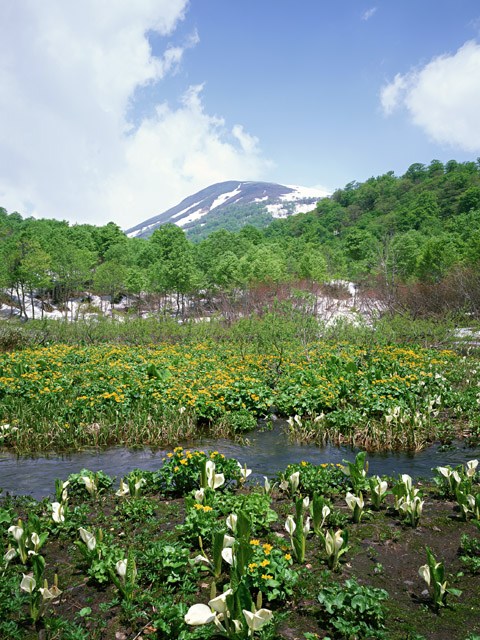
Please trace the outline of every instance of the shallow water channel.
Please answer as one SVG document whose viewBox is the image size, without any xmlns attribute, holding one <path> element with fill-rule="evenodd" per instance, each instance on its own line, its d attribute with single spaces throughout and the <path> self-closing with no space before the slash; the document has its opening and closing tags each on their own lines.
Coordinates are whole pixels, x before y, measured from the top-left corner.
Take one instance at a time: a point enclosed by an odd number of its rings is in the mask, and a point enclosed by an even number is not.
<svg viewBox="0 0 480 640">
<path fill-rule="evenodd" d="M 54 494 L 55 478 L 66 479 L 70 473 L 78 473 L 83 467 L 93 471 L 101 470 L 112 477 L 117 475 L 117 481 L 134 468 L 155 471 L 162 465 L 162 459 L 169 450 L 129 449 L 122 447 L 115 447 L 104 450 L 90 449 L 67 454 L 53 454 L 31 457 L 18 456 L 10 452 L 0 451 L 0 488 L 11 493 L 30 495 L 38 499 Z M 353 460 L 358 450 L 350 447 L 339 447 L 328 445 L 321 447 L 311 444 L 291 443 L 284 431 L 285 422 L 278 420 L 272 430 L 260 430 L 250 433 L 246 442 L 238 443 L 223 439 L 201 438 L 192 442 L 178 444 L 191 449 L 215 450 L 229 457 L 234 457 L 252 469 L 252 477 L 259 479 L 264 475 L 270 476 L 285 469 L 287 465 L 304 460 L 318 465 L 326 462 L 341 463 L 343 459 Z M 432 467 L 449 465 L 454 466 L 480 456 L 480 447 L 465 447 L 459 441 L 453 449 L 443 450 L 436 444 L 423 451 L 412 454 L 402 452 L 368 453 L 369 473 L 391 475 L 406 472 L 415 478 L 432 477 Z"/>
</svg>

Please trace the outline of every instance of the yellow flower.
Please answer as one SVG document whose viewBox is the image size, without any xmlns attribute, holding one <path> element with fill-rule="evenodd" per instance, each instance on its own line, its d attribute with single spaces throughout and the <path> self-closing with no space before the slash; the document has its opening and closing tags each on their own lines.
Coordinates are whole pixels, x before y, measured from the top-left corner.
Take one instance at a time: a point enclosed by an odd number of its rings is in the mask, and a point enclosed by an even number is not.
<svg viewBox="0 0 480 640">
<path fill-rule="evenodd" d="M 270 565 L 270 561 L 265 559 L 266 560 L 263 560 L 260 564 L 261 567 L 264 567 L 268 565 L 269 563 Z"/>
<path fill-rule="evenodd" d="M 285 554 L 285 556 L 284 556 L 286 560 L 291 560 L 292 556 L 289 554 Z"/>
<path fill-rule="evenodd" d="M 262 579 L 269 580 L 267 579 L 272 579 L 273 577 L 272 575 L 264 574 L 262 575 Z"/>
<path fill-rule="evenodd" d="M 205 512 L 212 511 L 212 507 L 211 507 L 207 505 L 208 506 L 204 506 L 203 508 Z"/>
<path fill-rule="evenodd" d="M 250 540 L 250 544 L 256 546 L 260 545 L 259 544 L 259 540 L 255 539 L 251 539 L 253 540 Z"/>
<path fill-rule="evenodd" d="M 179 470 L 179 467 L 177 466 L 173 468 L 175 469 L 174 470 L 175 472 Z"/>
<path fill-rule="evenodd" d="M 302 460 L 301 465 L 305 467 L 306 465 L 307 467 L 307 462 L 303 461 Z"/>
<path fill-rule="evenodd" d="M 256 568 L 258 566 L 257 563 L 251 563 L 248 565 L 251 570 L 253 570 L 253 568 Z"/>
<path fill-rule="evenodd" d="M 168 457 L 170 458 L 173 457 L 173 453 L 168 453 L 167 456 Z"/>
<path fill-rule="evenodd" d="M 198 510 L 199 510 L 203 509 L 203 505 L 201 504 L 195 504 L 194 507 L 195 508 Z"/>
</svg>

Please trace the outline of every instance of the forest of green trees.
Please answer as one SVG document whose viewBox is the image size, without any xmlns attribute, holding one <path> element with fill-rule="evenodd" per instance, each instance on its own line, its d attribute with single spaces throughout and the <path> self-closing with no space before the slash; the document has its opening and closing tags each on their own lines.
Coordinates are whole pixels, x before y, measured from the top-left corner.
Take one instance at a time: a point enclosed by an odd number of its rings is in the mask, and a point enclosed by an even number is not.
<svg viewBox="0 0 480 640">
<path fill-rule="evenodd" d="M 467 290 L 477 287 L 480 258 L 480 159 L 474 162 L 434 161 L 427 165 L 413 163 L 402 177 L 389 172 L 361 183 L 351 182 L 330 197 L 320 200 L 313 211 L 276 220 L 262 230 L 248 224 L 236 233 L 221 229 L 196 244 L 189 241 L 182 229 L 170 224 L 157 229 L 149 239 L 128 238 L 113 221 L 101 227 L 86 224 L 74 225 L 50 219 L 23 219 L 21 215 L 0 209 L 0 293 L 5 304 L 14 297 L 22 315 L 26 315 L 26 304 L 35 297 L 43 309 L 53 303 L 64 306 L 68 299 L 83 292 L 91 292 L 117 300 L 124 294 L 134 301 L 144 294 L 173 295 L 179 300 L 196 292 L 233 292 L 264 283 L 307 281 L 319 283 L 341 278 L 377 287 L 388 300 L 394 300 L 400 290 L 417 286 L 434 287 L 460 276 Z M 475 303 L 470 300 L 468 311 L 478 313 Z"/>
</svg>

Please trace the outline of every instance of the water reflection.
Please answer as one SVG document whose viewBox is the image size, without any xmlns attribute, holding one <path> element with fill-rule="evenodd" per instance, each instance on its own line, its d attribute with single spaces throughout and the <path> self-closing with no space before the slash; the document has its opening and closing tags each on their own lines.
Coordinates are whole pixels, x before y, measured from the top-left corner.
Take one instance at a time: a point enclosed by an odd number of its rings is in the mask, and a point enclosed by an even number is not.
<svg viewBox="0 0 480 640">
<path fill-rule="evenodd" d="M 39 499 L 54 492 L 55 478 L 65 479 L 71 473 L 78 473 L 83 467 L 93 471 L 103 470 L 107 475 L 120 477 L 135 468 L 154 471 L 160 467 L 166 451 L 153 451 L 147 448 L 130 450 L 122 447 L 117 447 L 104 450 L 85 450 L 70 454 L 41 456 L 33 458 L 22 457 L 6 452 L 0 452 L 0 488 L 15 494 L 27 494 Z M 290 463 L 297 463 L 303 460 L 316 464 L 329 462 L 338 463 L 345 459 L 353 460 L 358 450 L 350 447 L 323 446 L 290 443 L 283 430 L 284 422 L 279 420 L 272 431 L 257 431 L 249 435 L 247 443 L 237 443 L 223 439 L 202 438 L 190 443 L 182 443 L 186 448 L 215 450 L 227 456 L 233 456 L 253 470 L 252 477 L 270 476 L 283 469 Z M 407 473 L 414 477 L 428 477 L 432 475 L 431 468 L 440 465 L 455 465 L 480 456 L 480 447 L 467 448 L 458 443 L 458 448 L 442 452 L 437 444 L 421 452 L 413 454 L 395 452 L 379 453 L 368 453 L 369 473 L 390 474 Z"/>
</svg>

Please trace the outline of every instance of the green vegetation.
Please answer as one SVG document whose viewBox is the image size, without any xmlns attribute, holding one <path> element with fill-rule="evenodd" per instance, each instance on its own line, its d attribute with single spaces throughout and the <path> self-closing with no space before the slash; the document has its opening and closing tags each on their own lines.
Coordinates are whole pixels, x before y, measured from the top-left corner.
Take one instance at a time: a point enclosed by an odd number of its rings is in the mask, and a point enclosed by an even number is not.
<svg viewBox="0 0 480 640">
<path fill-rule="evenodd" d="M 74 449 L 85 445 L 104 446 L 116 443 L 162 445 L 198 435 L 203 428 L 209 428 L 212 433 L 237 434 L 255 426 L 258 419 L 269 415 L 273 404 L 279 414 L 289 418 L 289 431 L 294 438 L 317 442 L 333 441 L 361 444 L 368 448 L 419 450 L 438 439 L 449 442 L 459 432 L 473 439 L 477 437 L 479 367 L 477 358 L 460 358 L 451 351 L 392 346 L 362 347 L 346 342 L 314 342 L 303 345 L 269 335 L 270 343 L 260 344 L 266 335 L 260 334 L 258 343 L 217 342 L 163 343 L 148 347 L 120 345 L 95 345 L 75 346 L 56 344 L 0 354 L 0 440 L 4 446 L 23 452 L 47 449 Z"/>
<path fill-rule="evenodd" d="M 478 162 L 441 162 L 433 160 L 428 167 L 416 162 L 399 178 L 390 172 L 362 183 L 353 182 L 318 203 L 312 212 L 274 221 L 263 229 L 247 224 L 235 232 L 220 228 L 223 220 L 212 220 L 202 233 L 216 229 L 197 244 L 190 243 L 181 229 L 170 223 L 156 230 L 149 239 L 127 238 L 114 223 L 99 227 L 48 220 L 21 219 L 21 215 L 0 210 L 0 286 L 3 302 L 18 307 L 19 316 L 26 317 L 28 301 L 37 300 L 36 316 L 42 315 L 54 302 L 68 314 L 68 301 L 73 296 L 87 291 L 108 297 L 112 305 L 126 295 L 131 312 L 141 312 L 145 308 L 169 309 L 182 314 L 193 307 L 226 312 L 223 296 L 228 296 L 230 306 L 245 300 L 245 293 L 259 286 L 302 281 L 309 287 L 336 278 L 348 278 L 372 287 L 390 310 L 408 309 L 417 316 L 437 315 L 441 312 L 468 313 L 478 318 L 480 289 L 478 274 L 480 255 L 480 166 Z M 261 226 L 266 223 L 253 210 L 247 220 Z M 84 311 L 95 311 L 86 304 Z"/>
<path fill-rule="evenodd" d="M 479 539 L 470 516 L 463 521 L 435 484 L 421 486 L 428 498 L 419 526 L 415 530 L 399 521 L 391 491 L 374 513 L 365 494 L 365 517 L 359 522 L 345 510 L 345 495 L 359 495 L 352 468 L 370 485 L 364 454 L 343 466 L 291 465 L 278 474 L 283 482 L 267 490 L 244 482 L 250 472 L 236 460 L 224 458 L 216 452 L 187 451 L 178 446 L 166 457 L 165 464 L 156 472 L 131 472 L 127 477 L 136 479 L 137 490 L 114 489 L 109 477 L 85 470 L 55 484 L 56 502 L 9 496 L 0 498 L 0 639 L 112 640 L 119 637 L 162 639 L 226 638 L 240 640 L 255 637 L 265 640 L 296 638 L 342 640 L 373 638 L 447 640 L 466 640 L 479 634 L 479 570 L 464 558 L 478 557 Z M 333 513 L 343 511 L 341 530 L 325 519 L 312 530 L 309 524 L 319 506 L 325 510 L 327 494 Z M 476 460 L 465 465 L 474 496 L 480 492 Z M 313 500 L 308 499 L 314 477 L 318 479 Z"/>
</svg>

